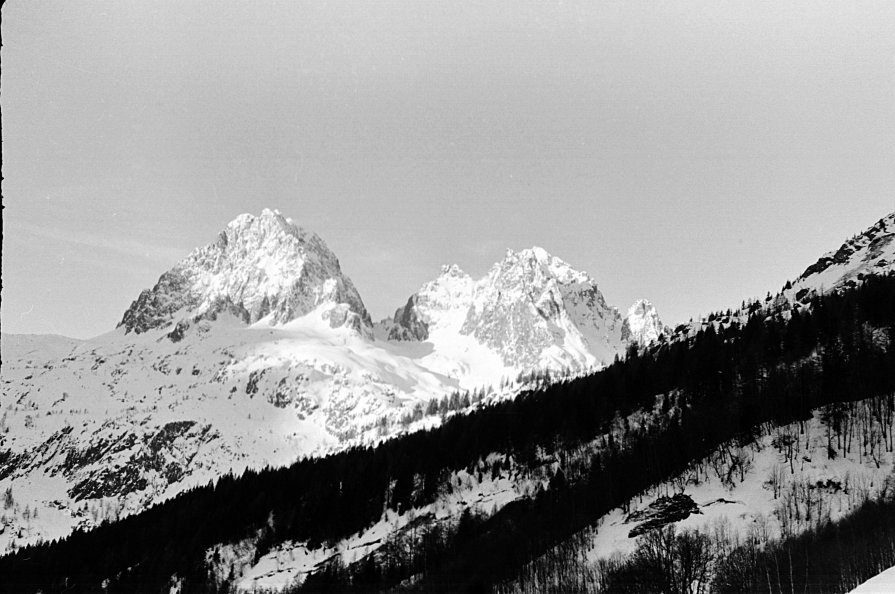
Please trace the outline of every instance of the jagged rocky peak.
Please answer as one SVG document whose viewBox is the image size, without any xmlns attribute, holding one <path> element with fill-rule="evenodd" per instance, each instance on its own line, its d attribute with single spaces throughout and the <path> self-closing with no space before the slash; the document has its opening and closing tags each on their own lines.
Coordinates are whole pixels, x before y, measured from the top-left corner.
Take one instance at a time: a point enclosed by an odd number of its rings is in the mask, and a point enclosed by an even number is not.
<svg viewBox="0 0 895 594">
<path fill-rule="evenodd" d="M 353 283 L 341 270 L 338 259 L 319 236 L 296 225 L 277 211 L 265 209 L 260 216 L 242 214 L 228 224 L 213 243 L 197 249 L 161 277 L 154 287 L 143 291 L 125 313 L 120 324 L 126 331 L 138 333 L 180 322 L 179 328 L 197 318 L 212 317 L 227 310 L 250 324 L 267 317 L 271 323 L 281 324 L 315 311 L 333 327 L 348 327 L 369 336 L 372 324 L 370 317 Z"/>
<path fill-rule="evenodd" d="M 508 250 L 503 259 L 494 264 L 483 278 L 475 281 L 456 266 L 444 266 L 439 277 L 423 285 L 384 325 L 391 340 L 428 341 L 437 353 L 443 347 L 453 354 L 464 339 L 485 348 L 497 356 L 504 366 L 521 370 L 550 369 L 587 369 L 611 363 L 632 342 L 643 344 L 656 340 L 665 330 L 652 306 L 646 300 L 630 311 L 628 320 L 623 319 L 617 309 L 608 305 L 594 278 L 541 248 L 536 246 L 518 251 Z"/>
<path fill-rule="evenodd" d="M 508 250 L 504 259 L 493 266 L 485 278 L 478 283 L 461 332 L 475 336 L 480 342 L 500 353 L 507 365 L 529 368 L 561 365 L 580 367 L 609 363 L 620 348 L 621 319 L 617 311 L 606 303 L 595 282 L 588 274 L 574 269 L 567 263 L 538 246 L 518 251 Z"/>
<path fill-rule="evenodd" d="M 584 314 L 577 306 L 584 305 L 586 311 L 595 311 L 602 317 L 618 318 L 617 312 L 607 305 L 594 280 L 586 273 L 575 269 L 563 260 L 552 255 L 542 248 L 535 246 L 518 252 L 508 250 L 503 260 L 495 264 L 477 287 L 474 302 L 476 310 L 500 302 L 526 302 L 534 306 L 538 315 L 545 319 L 553 319 L 568 308 L 573 307 L 567 313 Z M 477 312 L 469 312 L 472 317 L 477 316 Z"/>
<path fill-rule="evenodd" d="M 667 329 L 662 323 L 655 308 L 651 302 L 645 299 L 639 299 L 628 310 L 623 323 L 622 334 L 623 340 L 628 343 L 635 343 L 641 346 L 645 346 L 659 340 L 661 336 L 667 334 Z"/>
<path fill-rule="evenodd" d="M 430 326 L 435 327 L 459 326 L 457 317 L 464 316 L 470 305 L 475 282 L 455 264 L 442 266 L 441 273 L 437 278 L 422 285 L 418 292 L 411 296 L 405 305 L 396 311 L 388 331 L 389 340 L 414 340 L 423 341 L 428 339 Z"/>
</svg>

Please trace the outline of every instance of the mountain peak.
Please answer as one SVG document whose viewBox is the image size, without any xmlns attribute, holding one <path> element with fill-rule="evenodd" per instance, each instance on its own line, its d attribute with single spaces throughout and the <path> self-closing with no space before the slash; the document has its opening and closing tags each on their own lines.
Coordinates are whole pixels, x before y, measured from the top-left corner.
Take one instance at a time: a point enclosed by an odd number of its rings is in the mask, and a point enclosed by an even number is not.
<svg viewBox="0 0 895 594">
<path fill-rule="evenodd" d="M 652 310 L 654 311 L 656 309 L 653 305 L 649 300 L 645 299 L 639 299 L 629 308 L 628 313 L 629 315 L 633 313 L 641 313 Z"/>
<path fill-rule="evenodd" d="M 457 318 L 465 313 L 470 304 L 475 283 L 472 278 L 456 265 L 442 265 L 440 275 L 435 279 L 424 284 L 415 294 L 410 297 L 405 305 L 397 309 L 391 321 L 386 322 L 389 339 L 402 341 L 425 340 L 429 338 L 430 325 L 438 326 L 443 325 L 447 318 Z"/>
<path fill-rule="evenodd" d="M 608 305 L 592 277 L 538 246 L 518 250 L 508 249 L 502 259 L 494 264 L 483 278 L 475 281 L 455 266 L 443 266 L 440 277 L 422 286 L 385 324 L 389 339 L 427 341 L 433 346 L 432 361 L 447 353 L 456 358 L 469 357 L 468 366 L 485 365 L 484 361 L 490 357 L 503 369 L 531 370 L 536 369 L 585 369 L 610 363 L 619 354 L 623 353 L 626 343 L 622 318 L 616 309 Z M 645 300 L 639 309 L 654 312 L 654 308 Z M 651 327 L 662 328 L 657 318 Z M 638 329 L 646 324 L 640 320 Z"/>
<path fill-rule="evenodd" d="M 660 336 L 666 333 L 666 328 L 659 319 L 657 311 L 651 302 L 645 299 L 639 299 L 629 308 L 623 322 L 622 335 L 626 342 L 633 343 L 643 346 L 648 345 L 658 340 Z"/>
<path fill-rule="evenodd" d="M 615 309 L 607 305 L 594 280 L 588 275 L 538 246 L 516 251 L 508 250 L 504 259 L 493 266 L 485 278 L 477 283 L 472 303 L 460 332 L 475 337 L 480 343 L 499 353 L 506 365 L 527 369 L 550 367 L 584 368 L 610 362 L 620 348 L 620 317 Z"/>
<path fill-rule="evenodd" d="M 518 251 L 508 250 L 504 259 L 494 265 L 488 275 L 501 282 L 524 283 L 539 286 L 549 283 L 551 279 L 561 284 L 581 283 L 597 287 L 595 280 L 587 273 L 576 269 L 560 258 L 553 255 L 543 248 L 536 246 Z"/>
<path fill-rule="evenodd" d="M 469 277 L 457 264 L 452 264 L 450 265 L 442 265 L 441 270 L 441 276 L 451 277 L 456 278 Z"/>
<path fill-rule="evenodd" d="M 283 234 L 298 238 L 304 236 L 317 235 L 298 226 L 289 218 L 284 217 L 279 210 L 264 208 L 259 216 L 248 213 L 241 214 L 228 223 L 222 233 L 229 235 L 253 232 L 260 235 Z"/>
<path fill-rule="evenodd" d="M 540 262 L 546 262 L 553 257 L 547 250 L 539 246 L 532 246 L 532 247 L 520 249 L 518 252 L 508 248 L 504 259 L 533 260 Z"/>
<path fill-rule="evenodd" d="M 333 327 L 346 326 L 368 334 L 371 326 L 370 318 L 352 282 L 342 272 L 337 258 L 319 236 L 296 225 L 277 211 L 266 209 L 260 215 L 242 214 L 229 223 L 213 243 L 197 249 L 161 277 L 153 289 L 144 290 L 125 313 L 119 326 L 137 333 L 204 316 L 212 316 L 222 309 L 228 309 L 250 324 L 267 317 L 273 323 L 285 323 L 319 309 L 319 315 Z"/>
</svg>

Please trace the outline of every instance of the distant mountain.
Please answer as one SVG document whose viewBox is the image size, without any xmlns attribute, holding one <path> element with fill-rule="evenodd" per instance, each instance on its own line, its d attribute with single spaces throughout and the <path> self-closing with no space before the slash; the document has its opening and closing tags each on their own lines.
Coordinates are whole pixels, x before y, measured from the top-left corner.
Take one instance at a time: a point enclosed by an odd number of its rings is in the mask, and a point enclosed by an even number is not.
<svg viewBox="0 0 895 594">
<path fill-rule="evenodd" d="M 509 253 L 478 283 L 453 265 L 414 295 L 385 329 L 373 325 L 356 288 L 324 241 L 273 210 L 264 210 L 259 217 L 244 213 L 228 224 L 215 241 L 192 252 L 134 300 L 113 332 L 83 342 L 54 336 L 3 336 L 3 416 L 0 422 L 0 489 L 11 488 L 29 508 L 7 513 L 0 527 L 0 549 L 63 535 L 74 529 L 129 514 L 228 472 L 288 464 L 303 456 L 318 455 L 439 423 L 446 409 L 429 405 L 456 393 L 490 386 L 487 399 L 510 398 L 524 386 L 518 375 L 544 369 L 581 371 L 603 365 L 624 352 L 623 319 L 604 300 L 592 278 L 538 248 Z M 469 396 L 451 400 L 451 410 L 468 409 L 473 403 Z"/>
<path fill-rule="evenodd" d="M 594 280 L 541 248 L 536 247 L 516 252 L 508 251 L 504 259 L 494 265 L 476 289 L 471 307 L 461 331 L 476 337 L 479 341 L 500 353 L 504 362 L 534 368 L 566 365 L 573 368 L 599 367 L 611 363 L 615 355 L 625 349 L 621 337 L 621 319 L 616 309 L 607 305 Z"/>
<path fill-rule="evenodd" d="M 430 326 L 432 331 L 449 329 L 453 332 L 459 332 L 472 301 L 475 284 L 472 278 L 455 265 L 442 267 L 441 273 L 436 279 L 425 284 L 415 294 L 410 297 L 405 305 L 397 310 L 392 320 L 385 323 L 393 322 L 388 328 L 388 340 L 415 340 L 424 341 L 430 338 Z"/>
<path fill-rule="evenodd" d="M 393 317 L 381 324 L 385 335 L 396 340 L 425 342 L 434 348 L 430 360 L 439 357 L 456 366 L 462 363 L 469 369 L 481 368 L 483 359 L 490 360 L 490 367 L 518 371 L 545 369 L 587 370 L 602 367 L 624 352 L 630 342 L 645 344 L 658 339 L 665 331 L 651 305 L 642 300 L 630 312 L 626 322 L 616 309 L 607 304 L 594 279 L 538 246 L 516 252 L 511 250 L 477 282 L 455 266 L 445 266 L 438 278 L 422 286 Z"/>
<path fill-rule="evenodd" d="M 247 323 L 253 323 L 265 318 L 274 323 L 281 324 L 303 316 L 313 311 L 334 327 L 348 326 L 359 332 L 367 331 L 372 324 L 361 298 L 350 279 L 342 273 L 338 260 L 319 236 L 292 223 L 278 212 L 265 209 L 258 217 L 248 214 L 240 215 L 221 232 L 215 242 L 197 249 L 161 277 L 152 289 L 143 291 L 125 313 L 119 326 L 137 333 L 191 319 L 212 316 L 222 310 L 231 311 Z"/>
<path fill-rule="evenodd" d="M 648 300 L 642 299 L 634 303 L 628 310 L 623 323 L 622 337 L 625 342 L 634 342 L 640 345 L 649 345 L 659 340 L 662 336 L 667 335 L 670 331 L 660 320 L 655 307 Z"/>
</svg>

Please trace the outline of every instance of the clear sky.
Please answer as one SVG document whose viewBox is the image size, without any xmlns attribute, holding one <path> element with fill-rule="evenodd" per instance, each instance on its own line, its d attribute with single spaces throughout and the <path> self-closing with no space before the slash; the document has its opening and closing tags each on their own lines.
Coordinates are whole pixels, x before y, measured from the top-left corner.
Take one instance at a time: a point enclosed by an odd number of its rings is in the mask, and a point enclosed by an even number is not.
<svg viewBox="0 0 895 594">
<path fill-rule="evenodd" d="M 650 298 L 668 324 L 778 289 L 823 253 L 895 209 L 895 2 L 656 2 L 530 1 L 108 2 L 9 1 L 2 6 L 3 256 L 2 331 L 90 337 L 113 328 L 130 302 L 192 248 L 208 243 L 237 214 L 275 207 L 328 241 L 376 320 L 390 313 L 445 263 L 456 263 L 478 278 L 509 249 L 539 245 L 595 277 L 608 301 L 624 310 L 638 297 Z"/>
</svg>

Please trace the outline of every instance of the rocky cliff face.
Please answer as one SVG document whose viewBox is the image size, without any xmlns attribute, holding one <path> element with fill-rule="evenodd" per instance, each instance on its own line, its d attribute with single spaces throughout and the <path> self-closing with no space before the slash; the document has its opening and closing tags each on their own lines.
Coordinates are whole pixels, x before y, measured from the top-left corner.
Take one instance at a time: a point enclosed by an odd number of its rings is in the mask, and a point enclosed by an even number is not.
<svg viewBox="0 0 895 594">
<path fill-rule="evenodd" d="M 276 211 L 264 210 L 260 216 L 245 214 L 238 217 L 221 232 L 215 242 L 197 249 L 161 277 L 152 289 L 144 290 L 126 311 L 119 325 L 127 332 L 141 333 L 151 329 L 202 318 L 225 309 L 235 313 L 248 324 L 268 317 L 272 323 L 284 323 L 315 311 L 333 327 L 349 327 L 359 332 L 369 332 L 372 324 L 361 298 L 350 279 L 342 273 L 338 260 L 318 235 L 295 225 Z"/>
</svg>

